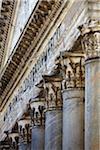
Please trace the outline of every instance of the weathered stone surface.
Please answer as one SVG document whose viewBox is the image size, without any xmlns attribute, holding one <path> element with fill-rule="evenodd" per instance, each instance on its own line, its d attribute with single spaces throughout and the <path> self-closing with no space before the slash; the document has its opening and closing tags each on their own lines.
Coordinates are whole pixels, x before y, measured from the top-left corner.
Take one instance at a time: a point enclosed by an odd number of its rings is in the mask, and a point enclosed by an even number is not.
<svg viewBox="0 0 100 150">
<path fill-rule="evenodd" d="M 27 116 L 23 117 L 19 120 L 18 119 L 19 133 L 19 150 L 30 150 L 31 146 L 31 132 L 30 128 L 31 124 L 31 120 L 29 116 L 25 117 Z"/>
<path fill-rule="evenodd" d="M 63 94 L 63 150 L 84 150 L 84 132 L 83 134 L 84 126 L 84 101 L 83 103 L 84 99 L 84 92 L 83 88 L 73 88 L 65 90 L 64 90 L 62 94 Z"/>
<path fill-rule="evenodd" d="M 0 141 L 5 141 L 5 136 L 4 131 L 12 129 L 12 128 L 15 123 L 23 114 L 30 99 L 34 99 L 36 89 L 35 85 L 42 79 L 42 75 L 47 75 L 52 72 L 53 73 L 58 70 L 52 70 L 55 65 L 55 60 L 61 52 L 67 52 L 67 57 L 72 51 L 72 54 L 77 52 L 74 60 L 71 56 L 69 59 L 64 58 L 63 68 L 66 64 L 65 76 L 63 76 L 63 84 L 60 84 L 53 80 L 46 76 L 44 77 L 49 78 L 45 85 L 45 93 L 46 109 L 45 113 L 46 117 L 46 123 L 44 118 L 43 107 L 34 108 L 35 112 L 31 118 L 32 124 L 31 129 L 32 137 L 28 136 L 31 139 L 27 141 L 27 131 L 29 131 L 29 125 L 21 126 L 21 130 L 19 143 L 19 149 L 23 150 L 28 148 L 32 138 L 33 145 L 32 149 L 53 150 L 62 150 L 62 128 L 64 127 L 63 133 L 64 137 L 63 143 L 66 144 L 65 149 L 79 150 L 98 150 L 100 146 L 100 136 L 99 131 L 100 121 L 99 90 L 99 68 L 99 60 L 97 64 L 95 58 L 100 58 L 100 0 L 40 0 L 37 4 L 37 0 L 1 0 L 0 3 L 1 8 L 0 25 L 0 60 L 2 69 L 0 73 L 0 137 Z M 84 86 L 84 64 L 83 57 L 78 58 L 79 54 L 85 55 L 88 60 L 86 63 L 86 98 L 85 120 L 86 133 L 85 135 L 86 139 L 85 148 L 82 147 L 83 137 L 83 130 L 81 131 L 83 127 L 82 120 L 83 122 L 83 102 L 80 96 L 81 91 L 71 91 L 64 103 L 64 109 L 61 110 L 63 100 L 62 102 L 61 88 L 65 91 L 77 89 Z M 77 27 L 86 22 L 88 23 L 84 25 L 85 29 L 81 35 Z M 62 112 L 64 113 L 63 118 L 64 120 L 62 125 Z M 14 1 L 16 5 L 9 5 Z M 89 62 L 94 64 L 89 67 Z M 91 80 L 96 77 L 96 82 Z M 29 16 L 30 17 L 26 25 L 25 24 Z M 92 60 L 94 56 L 95 64 Z M 85 51 L 81 50 L 83 46 Z M 14 8 L 14 12 L 10 11 Z M 81 44 L 81 39 L 83 40 L 82 45 Z M 55 73 L 58 75 L 59 71 Z M 33 15 L 30 15 L 31 11 Z M 45 139 L 45 145 L 43 139 Z"/>
<path fill-rule="evenodd" d="M 42 89 L 38 94 L 38 96 L 31 101 L 30 102 L 31 110 L 30 112 L 32 124 L 32 133 L 31 148 L 33 150 L 44 150 L 45 142 L 45 115 L 44 117 L 45 103 L 44 92 Z"/>
<path fill-rule="evenodd" d="M 33 150 L 44 150 L 45 142 L 44 144 L 45 138 L 45 131 L 44 126 L 36 126 L 32 128 L 32 135 L 31 148 Z"/>
<path fill-rule="evenodd" d="M 23 71 L 19 71 L 20 69 L 19 66 L 15 73 L 15 77 L 18 73 L 20 77 L 16 79 L 12 88 L 10 88 L 10 82 L 7 87 L 8 89 L 9 87 L 10 91 L 5 100 L 5 101 L 8 100 L 7 104 L 6 106 L 4 102 L 1 108 L 0 106 L 0 110 L 2 110 L 2 120 L 6 120 L 4 122 L 2 121 L 1 125 L 0 125 L 2 129 L 1 131 L 1 135 L 0 139 L 4 138 L 4 130 L 12 128 L 12 124 L 14 124 L 17 118 L 18 118 L 22 115 L 29 100 L 34 97 L 34 93 L 35 89 L 34 85 L 40 81 L 38 80 L 41 80 L 43 74 L 48 73 L 49 73 L 54 65 L 55 60 L 57 56 L 58 56 L 60 51 L 64 51 L 67 50 L 68 52 L 71 47 L 72 49 L 73 44 L 76 44 L 76 41 L 79 36 L 79 31 L 77 30 L 77 26 L 81 23 L 87 18 L 86 13 L 86 9 L 85 4 L 87 4 L 83 1 L 78 1 L 74 0 L 73 2 L 71 1 L 64 1 L 61 9 L 59 9 L 59 13 L 53 17 L 52 18 L 52 19 L 48 18 L 51 24 L 50 27 L 46 28 L 46 35 L 42 35 L 37 45 L 33 48 L 34 42 L 29 44 L 31 45 L 29 46 L 33 49 L 34 49 L 34 53 L 31 54 L 31 57 L 26 64 L 26 65 Z M 24 47 L 23 49 L 20 42 L 19 46 L 19 50 L 15 53 L 19 55 L 16 59 L 17 61 L 20 54 L 23 50 L 23 52 L 22 56 L 26 50 Z M 32 32 L 28 31 L 25 35 L 25 37 L 29 37 L 33 38 L 33 36 Z M 11 111 L 9 111 L 9 106 L 8 106 L 11 102 Z M 27 57 L 27 54 L 23 59 L 22 64 Z M 79 44 L 78 44 L 75 49 L 77 52 L 77 47 L 79 50 Z M 24 42 L 25 38 L 23 41 L 23 46 L 25 45 Z M 57 22 L 53 21 L 57 18 Z M 11 63 L 16 65 L 14 61 Z M 28 47 L 28 52 L 30 49 L 28 45 Z M 30 71 L 32 76 L 30 78 Z M 5 105 L 5 109 L 3 110 L 4 105 Z M 64 7 L 64 11 L 60 11 L 63 9 Z M 36 41 L 37 41 L 36 35 L 35 37 Z M 2 101 L 2 99 L 0 96 L 0 100 Z M 47 33 L 50 31 L 50 34 Z M 47 34 L 47 38 L 45 38 L 46 36 Z M 15 100 L 16 98 L 17 96 L 17 100 Z"/>
<path fill-rule="evenodd" d="M 23 144 L 19 144 L 19 150 L 31 150 L 31 146 L 29 142 L 29 144 L 21 143 Z"/>
<path fill-rule="evenodd" d="M 90 19 L 87 23 L 81 26 L 81 32 L 83 39 L 82 37 L 84 52 L 85 50 L 86 55 L 85 70 L 86 73 L 85 78 L 85 100 L 86 98 L 85 107 L 85 149 L 88 150 L 95 150 L 100 149 L 100 111 L 100 20 L 96 19 Z"/>
<path fill-rule="evenodd" d="M 61 108 L 60 110 L 58 109 L 54 109 L 56 110 L 48 111 L 47 110 L 46 115 L 45 130 L 45 150 L 62 150 L 62 112 Z"/>
<path fill-rule="evenodd" d="M 85 90 L 85 101 L 86 99 L 85 108 L 85 150 L 99 150 L 100 148 L 100 59 L 95 59 L 97 58 L 90 60 L 86 61 L 85 67 L 86 73 L 86 77 L 85 75 L 86 80 L 85 85 L 86 85 Z"/>
</svg>

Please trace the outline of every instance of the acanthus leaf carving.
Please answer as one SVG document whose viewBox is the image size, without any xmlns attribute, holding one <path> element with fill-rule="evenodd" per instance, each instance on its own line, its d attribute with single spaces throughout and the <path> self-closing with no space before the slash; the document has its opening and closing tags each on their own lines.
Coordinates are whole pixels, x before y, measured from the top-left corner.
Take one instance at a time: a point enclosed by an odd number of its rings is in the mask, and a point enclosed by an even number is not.
<svg viewBox="0 0 100 150">
<path fill-rule="evenodd" d="M 24 142 L 29 143 L 31 140 L 31 119 L 29 115 L 29 109 L 28 107 L 27 110 L 28 112 L 24 113 L 22 117 L 22 119 L 21 117 L 18 121 L 19 135 L 19 143 L 22 142 Z"/>
<path fill-rule="evenodd" d="M 38 93 L 38 96 L 37 96 L 33 99 L 30 101 L 30 107 L 31 105 L 30 114 L 33 127 L 34 126 L 44 126 L 45 116 L 44 117 L 45 103 L 44 93 L 43 89 L 39 91 L 41 92 Z"/>
<path fill-rule="evenodd" d="M 60 62 L 62 66 L 63 78 L 62 85 L 63 89 L 71 88 L 84 87 L 84 82 L 85 76 L 84 78 L 85 73 L 84 64 L 84 55 L 82 54 L 76 54 L 69 52 L 64 52 L 63 55 L 63 57 L 59 58 L 59 62 Z"/>
<path fill-rule="evenodd" d="M 97 32 L 93 33 L 85 34 L 82 40 L 82 46 L 83 48 L 86 52 L 86 56 L 89 58 L 96 57 L 100 57 L 100 32 Z"/>
<path fill-rule="evenodd" d="M 38 108 L 38 109 L 37 111 L 35 107 L 33 107 L 33 113 L 31 118 L 32 120 L 33 125 L 36 126 L 40 126 L 44 125 L 44 109 L 45 109 L 43 105 L 39 105 Z"/>
<path fill-rule="evenodd" d="M 52 76 L 46 75 L 44 75 L 43 78 L 44 84 L 45 96 L 46 104 L 46 108 L 47 110 L 51 109 L 55 108 L 53 109 L 57 108 L 61 108 L 62 106 L 62 101 L 61 88 L 61 84 L 62 78 L 58 77 L 60 76 L 56 76 L 50 75 Z"/>
<path fill-rule="evenodd" d="M 86 56 L 88 59 L 90 58 L 99 57 L 100 57 L 100 21 L 98 20 L 88 20 L 88 22 L 81 26 L 79 28 L 80 31 L 82 36 L 82 45 L 84 52 L 85 50 Z"/>
</svg>

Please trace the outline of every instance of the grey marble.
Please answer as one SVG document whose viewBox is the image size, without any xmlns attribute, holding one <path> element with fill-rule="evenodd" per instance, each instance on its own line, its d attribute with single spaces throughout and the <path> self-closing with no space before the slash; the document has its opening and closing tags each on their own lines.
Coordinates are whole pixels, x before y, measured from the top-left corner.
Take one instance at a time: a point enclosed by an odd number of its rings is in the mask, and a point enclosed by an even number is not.
<svg viewBox="0 0 100 150">
<path fill-rule="evenodd" d="M 73 89 L 68 89 L 64 90 L 62 94 L 63 96 L 63 150 L 84 150 L 84 135 L 83 131 L 84 127 L 84 118 L 83 120 L 84 116 L 84 89 L 78 88 L 71 88 Z"/>
<path fill-rule="evenodd" d="M 62 150 L 62 111 L 61 109 L 57 109 L 55 110 L 47 111 L 46 114 L 45 131 L 45 150 Z"/>
<path fill-rule="evenodd" d="M 45 129 L 44 131 L 44 126 L 35 126 L 37 127 L 33 127 L 32 130 L 32 139 L 31 146 L 31 150 L 44 150 L 44 143 L 45 137 L 44 139 L 45 132 L 44 134 Z"/>
<path fill-rule="evenodd" d="M 18 150 L 31 150 L 31 143 L 26 144 L 24 143 L 20 143 L 19 146 Z"/>
<path fill-rule="evenodd" d="M 86 80 L 85 85 L 86 85 L 85 92 L 85 97 L 86 101 L 85 106 L 85 150 L 100 150 L 100 59 L 94 59 L 86 61 L 85 68 L 86 75 L 85 76 Z"/>
</svg>

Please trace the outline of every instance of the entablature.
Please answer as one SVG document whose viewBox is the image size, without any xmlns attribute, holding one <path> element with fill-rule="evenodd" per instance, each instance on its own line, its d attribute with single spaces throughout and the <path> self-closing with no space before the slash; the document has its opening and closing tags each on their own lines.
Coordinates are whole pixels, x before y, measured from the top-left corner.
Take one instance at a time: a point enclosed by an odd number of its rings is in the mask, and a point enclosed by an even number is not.
<svg viewBox="0 0 100 150">
<path fill-rule="evenodd" d="M 34 50 L 34 49 L 38 43 L 38 42 L 45 31 L 46 29 L 49 25 L 50 24 L 53 17 L 57 11 L 60 7 L 63 2 L 64 1 L 58 0 L 60 1 L 53 0 L 49 0 L 51 1 L 39 1 L 33 11 L 28 21 L 28 22 L 25 27 L 22 34 L 15 47 L 14 50 L 8 60 L 5 66 L 1 72 L 0 81 L 1 86 L 0 88 L 1 100 L 1 105 L 4 100 L 5 97 L 11 88 L 17 77 L 20 73 L 20 72 L 24 66 L 26 62 L 29 58 Z M 40 18 L 42 19 L 39 19 Z M 34 46 L 31 46 L 32 45 Z"/>
</svg>

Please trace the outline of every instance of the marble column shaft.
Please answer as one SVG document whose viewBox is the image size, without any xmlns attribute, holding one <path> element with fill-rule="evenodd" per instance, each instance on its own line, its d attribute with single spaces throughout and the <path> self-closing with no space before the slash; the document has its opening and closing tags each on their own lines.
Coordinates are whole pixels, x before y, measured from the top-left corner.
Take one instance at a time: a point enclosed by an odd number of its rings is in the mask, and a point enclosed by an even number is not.
<svg viewBox="0 0 100 150">
<path fill-rule="evenodd" d="M 61 60 L 63 71 L 65 65 L 65 75 L 63 72 L 64 78 L 64 79 L 62 83 L 63 88 L 62 92 L 63 100 L 63 150 L 84 150 L 84 66 L 83 64 L 84 60 L 84 56 L 81 54 L 68 53 L 64 53 L 63 55 L 63 59 Z"/>
<path fill-rule="evenodd" d="M 45 134 L 45 130 L 44 126 L 36 126 L 32 128 L 32 138 L 31 149 L 34 150 L 44 150 L 44 144 Z"/>
<path fill-rule="evenodd" d="M 85 96 L 86 100 L 85 109 L 85 150 L 95 150 L 100 149 L 100 59 L 94 59 L 87 62 L 86 62 L 85 66 L 86 72 L 86 81 Z"/>
<path fill-rule="evenodd" d="M 70 89 L 67 89 L 63 91 L 63 150 L 84 150 L 84 119 L 83 120 L 84 116 L 84 89 L 82 88 L 74 88 Z"/>
<path fill-rule="evenodd" d="M 31 148 L 33 150 L 44 150 L 45 140 L 45 132 L 44 119 L 45 121 L 44 116 L 44 99 L 39 98 L 37 99 L 38 100 L 34 99 L 30 102 L 32 114 L 31 113 L 32 125 L 32 133 Z"/>
<path fill-rule="evenodd" d="M 86 53 L 85 70 L 86 74 L 85 72 L 85 150 L 99 150 L 100 148 L 100 21 L 96 20 L 89 20 L 88 22 L 80 27 L 80 29 L 82 36 L 82 40 L 84 52 Z"/>
<path fill-rule="evenodd" d="M 44 84 L 45 89 L 45 93 L 47 105 L 46 107 L 45 118 L 45 150 L 62 150 L 62 105 L 61 88 L 61 80 L 59 80 L 59 78 L 52 76 L 44 76 L 45 86 Z"/>
<path fill-rule="evenodd" d="M 45 131 L 45 150 L 62 150 L 62 109 L 56 109 L 55 110 L 47 111 L 46 114 Z"/>
</svg>

